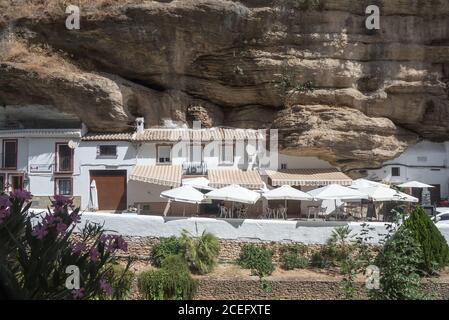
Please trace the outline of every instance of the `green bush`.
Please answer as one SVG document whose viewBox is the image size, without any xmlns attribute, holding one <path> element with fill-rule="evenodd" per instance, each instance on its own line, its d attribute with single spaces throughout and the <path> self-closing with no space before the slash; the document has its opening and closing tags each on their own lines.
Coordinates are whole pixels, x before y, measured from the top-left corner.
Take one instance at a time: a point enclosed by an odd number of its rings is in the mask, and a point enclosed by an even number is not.
<svg viewBox="0 0 449 320">
<path fill-rule="evenodd" d="M 184 232 L 181 238 L 181 242 L 183 246 L 184 250 L 184 256 L 189 266 L 191 271 L 197 273 L 202 274 L 206 274 L 212 271 L 216 263 L 220 248 L 220 244 L 218 238 L 212 234 L 204 232 L 200 237 L 193 237 L 189 236 Z"/>
<path fill-rule="evenodd" d="M 139 291 L 145 299 L 152 300 L 188 300 L 192 299 L 195 293 L 196 285 L 189 272 L 188 266 L 181 255 L 174 255 L 168 257 L 161 262 L 161 269 L 142 272 L 138 277 L 138 287 Z"/>
<path fill-rule="evenodd" d="M 408 228 L 412 233 L 415 240 L 419 243 L 422 248 L 422 262 L 419 267 L 419 270 L 424 273 L 431 274 L 436 272 L 448 265 L 449 259 L 449 248 L 445 239 L 430 218 L 421 207 L 417 207 L 404 222 L 404 226 Z"/>
<path fill-rule="evenodd" d="M 289 245 L 282 249 L 280 259 L 282 268 L 286 270 L 300 269 L 307 268 L 309 264 L 308 259 L 303 256 L 307 250 L 305 246 L 301 245 Z"/>
<path fill-rule="evenodd" d="M 420 277 L 418 273 L 419 267 L 422 263 L 422 249 L 419 243 L 415 239 L 413 234 L 408 228 L 403 225 L 399 229 L 386 243 L 381 251 L 375 261 L 375 265 L 379 267 L 380 271 L 380 281 L 379 279 L 380 288 L 369 292 L 370 297 L 375 299 L 390 300 L 422 299 L 424 296 L 421 290 L 421 286 Z"/>
<path fill-rule="evenodd" d="M 170 236 L 172 237 L 162 239 L 159 243 L 153 246 L 152 254 L 151 258 L 152 262 L 156 267 L 160 267 L 163 260 L 169 256 L 174 255 L 183 254 L 183 245 L 180 240 L 180 239 L 174 236 Z"/>
<path fill-rule="evenodd" d="M 253 244 L 245 244 L 242 248 L 238 263 L 242 267 L 247 269 L 251 269 L 253 274 L 257 275 L 260 277 L 271 275 L 274 270 L 274 267 L 272 261 L 273 252 L 270 250 L 263 247 L 259 247 Z"/>
<path fill-rule="evenodd" d="M 350 241 L 350 237 L 349 236 L 351 231 L 347 225 L 343 227 L 338 227 L 334 229 L 331 236 L 326 243 L 319 251 L 312 254 L 311 259 L 310 265 L 314 267 L 320 268 L 339 267 L 346 261 L 347 261 L 356 248 Z"/>
<path fill-rule="evenodd" d="M 132 282 L 134 278 L 134 273 L 126 268 L 117 263 L 118 264 L 114 264 L 106 271 L 105 276 L 106 279 L 111 286 L 113 291 L 113 297 L 116 299 L 123 300 L 128 298 L 131 288 Z M 110 297 L 103 295 L 99 297 L 102 299 L 107 299 Z"/>
</svg>

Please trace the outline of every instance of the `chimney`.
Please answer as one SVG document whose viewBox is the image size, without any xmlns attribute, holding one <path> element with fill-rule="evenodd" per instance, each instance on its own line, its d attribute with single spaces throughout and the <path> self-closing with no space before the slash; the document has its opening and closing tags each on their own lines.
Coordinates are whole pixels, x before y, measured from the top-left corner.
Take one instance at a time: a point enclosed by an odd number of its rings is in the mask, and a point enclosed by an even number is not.
<svg viewBox="0 0 449 320">
<path fill-rule="evenodd" d="M 144 118 L 142 117 L 138 117 L 140 118 L 136 118 L 135 123 L 136 121 L 136 133 L 139 134 L 143 133 L 144 131 Z"/>
</svg>

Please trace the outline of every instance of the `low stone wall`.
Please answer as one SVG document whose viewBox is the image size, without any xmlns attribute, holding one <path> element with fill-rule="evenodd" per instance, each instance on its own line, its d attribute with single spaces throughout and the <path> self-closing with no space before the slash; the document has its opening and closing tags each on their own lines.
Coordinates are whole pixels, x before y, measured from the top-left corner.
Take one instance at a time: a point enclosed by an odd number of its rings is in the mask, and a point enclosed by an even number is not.
<svg viewBox="0 0 449 320">
<path fill-rule="evenodd" d="M 198 282 L 197 292 L 194 299 L 201 300 L 261 300 L 266 299 L 279 300 L 340 300 L 345 299 L 344 292 L 340 281 L 321 280 L 312 279 L 308 280 L 300 279 L 272 280 L 268 279 L 267 282 L 270 291 L 268 292 L 262 289 L 261 283 L 257 278 L 253 279 L 241 279 L 237 278 L 223 279 L 216 279 L 208 277 L 202 277 Z M 426 281 L 423 285 L 425 291 L 435 299 L 445 300 L 449 299 L 449 282 L 432 282 Z M 360 282 L 356 284 L 356 299 L 367 299 L 367 292 L 363 283 Z"/>
<path fill-rule="evenodd" d="M 241 248 L 248 243 L 252 243 L 258 246 L 263 246 L 273 251 L 273 262 L 278 263 L 282 248 L 288 244 L 292 244 L 291 242 L 287 243 L 282 243 L 262 241 L 244 241 L 226 240 L 220 239 L 220 250 L 218 260 L 225 263 L 236 262 L 240 256 Z M 121 258 L 130 256 L 139 260 L 149 260 L 151 255 L 153 246 L 160 242 L 160 238 L 148 237 L 124 237 L 128 244 L 128 252 L 124 256 L 122 253 Z M 310 256 L 314 252 L 318 251 L 323 245 L 308 245 L 306 256 Z"/>
</svg>

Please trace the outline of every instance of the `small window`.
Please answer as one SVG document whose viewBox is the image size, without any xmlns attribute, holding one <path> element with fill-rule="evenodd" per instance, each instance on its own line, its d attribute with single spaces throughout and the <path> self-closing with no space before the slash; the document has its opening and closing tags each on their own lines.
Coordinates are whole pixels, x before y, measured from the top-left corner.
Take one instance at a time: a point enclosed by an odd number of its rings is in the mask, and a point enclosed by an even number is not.
<svg viewBox="0 0 449 320">
<path fill-rule="evenodd" d="M 220 157 L 220 161 L 223 163 L 233 163 L 234 161 L 234 144 L 227 143 L 223 143 L 221 146 Z"/>
<path fill-rule="evenodd" d="M 445 214 L 440 216 L 440 221 L 448 221 L 449 219 L 449 214 Z"/>
<path fill-rule="evenodd" d="M 5 174 L 0 174 L 0 194 L 4 191 L 6 182 Z"/>
<path fill-rule="evenodd" d="M 161 146 L 157 146 L 157 155 L 158 163 L 170 163 L 171 161 L 171 146 L 159 145 Z"/>
<path fill-rule="evenodd" d="M 73 171 L 73 149 L 71 149 L 67 143 L 57 143 L 56 145 L 56 149 L 57 155 L 56 164 L 57 172 L 69 172 Z"/>
<path fill-rule="evenodd" d="M 113 158 L 117 157 L 117 146 L 115 145 L 100 145 L 98 148 L 98 156 L 101 157 L 109 157 Z"/>
<path fill-rule="evenodd" d="M 72 185 L 72 179 L 70 178 L 56 178 L 55 181 L 55 194 L 57 195 L 70 196 L 73 194 Z"/>
<path fill-rule="evenodd" d="M 281 169 L 283 170 L 287 169 L 287 164 L 286 163 L 282 163 L 281 165 Z"/>
<path fill-rule="evenodd" d="M 400 176 L 400 168 L 398 167 L 392 167 L 391 170 L 392 176 L 396 177 L 399 176 Z"/>
<path fill-rule="evenodd" d="M 17 169 L 17 140 L 3 140 L 3 152 L 2 163 L 2 167 L 6 169 Z"/>
</svg>

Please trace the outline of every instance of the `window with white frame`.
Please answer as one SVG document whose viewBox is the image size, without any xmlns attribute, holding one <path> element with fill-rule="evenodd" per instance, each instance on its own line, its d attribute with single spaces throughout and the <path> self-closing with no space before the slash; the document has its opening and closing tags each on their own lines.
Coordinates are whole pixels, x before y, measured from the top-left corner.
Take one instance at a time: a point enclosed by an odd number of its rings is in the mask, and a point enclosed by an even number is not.
<svg viewBox="0 0 449 320">
<path fill-rule="evenodd" d="M 6 175 L 1 173 L 0 174 L 0 194 L 3 190 L 4 191 L 6 183 Z"/>
<path fill-rule="evenodd" d="M 6 139 L 2 141 L 2 151 L 3 149 L 2 158 L 2 167 L 6 169 L 17 169 L 17 162 L 18 150 L 17 146 L 18 144 L 17 140 L 13 139 Z"/>
<path fill-rule="evenodd" d="M 55 178 L 55 194 L 58 195 L 69 196 L 73 195 L 73 183 L 72 178 L 68 177 L 57 177 L 59 178 Z"/>
<path fill-rule="evenodd" d="M 171 146 L 169 145 L 158 145 L 157 148 L 157 162 L 161 164 L 164 164 L 171 163 Z"/>
<path fill-rule="evenodd" d="M 391 170 L 391 174 L 393 177 L 397 177 L 400 176 L 400 167 L 392 167 Z"/>
<path fill-rule="evenodd" d="M 68 143 L 57 143 L 56 146 L 56 172 L 72 172 L 73 170 L 73 151 L 74 150 L 69 147 Z"/>
</svg>

